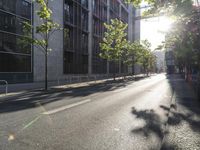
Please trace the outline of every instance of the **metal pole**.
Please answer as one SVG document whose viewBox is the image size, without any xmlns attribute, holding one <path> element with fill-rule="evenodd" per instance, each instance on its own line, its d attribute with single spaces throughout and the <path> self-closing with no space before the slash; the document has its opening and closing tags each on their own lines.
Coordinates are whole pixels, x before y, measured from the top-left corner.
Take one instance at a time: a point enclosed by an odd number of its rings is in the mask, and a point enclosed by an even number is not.
<svg viewBox="0 0 200 150">
<path fill-rule="evenodd" d="M 0 80 L 0 82 L 4 82 L 6 86 L 5 89 L 5 96 L 7 94 L 8 90 L 8 82 L 5 80 Z"/>
</svg>

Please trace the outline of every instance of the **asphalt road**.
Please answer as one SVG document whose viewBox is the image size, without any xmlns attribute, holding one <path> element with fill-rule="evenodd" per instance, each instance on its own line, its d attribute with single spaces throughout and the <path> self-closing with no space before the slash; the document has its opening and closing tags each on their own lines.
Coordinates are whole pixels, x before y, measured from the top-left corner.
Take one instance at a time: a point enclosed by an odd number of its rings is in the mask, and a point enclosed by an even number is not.
<svg viewBox="0 0 200 150">
<path fill-rule="evenodd" d="M 156 150 L 161 148 L 165 134 L 169 111 L 165 108 L 169 108 L 172 98 L 172 87 L 169 81 L 164 74 L 160 74 L 137 81 L 131 81 L 115 83 L 103 84 L 66 90 L 63 89 L 58 92 L 42 93 L 39 91 L 30 92 L 26 94 L 15 97 L 0 100 L 0 150 Z"/>
</svg>

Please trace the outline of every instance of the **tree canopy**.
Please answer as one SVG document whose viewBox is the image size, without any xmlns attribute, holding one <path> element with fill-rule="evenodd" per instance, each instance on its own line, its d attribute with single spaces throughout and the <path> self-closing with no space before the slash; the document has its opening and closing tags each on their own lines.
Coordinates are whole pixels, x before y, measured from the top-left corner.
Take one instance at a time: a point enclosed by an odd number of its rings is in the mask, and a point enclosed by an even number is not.
<svg viewBox="0 0 200 150">
<path fill-rule="evenodd" d="M 104 25 L 107 31 L 104 34 L 103 40 L 100 44 L 101 51 L 100 53 L 100 57 L 109 61 L 113 61 L 113 62 L 117 63 L 120 61 L 127 65 L 128 66 L 132 66 L 132 67 L 137 63 L 142 65 L 146 73 L 147 72 L 153 67 L 154 61 L 155 61 L 154 56 L 150 49 L 150 43 L 146 40 L 141 43 L 138 41 L 131 42 L 127 40 L 126 33 L 127 24 L 126 24 L 121 21 L 117 19 L 111 19 L 110 25 L 105 23 Z"/>
<path fill-rule="evenodd" d="M 110 24 L 104 23 L 104 25 L 107 30 L 104 34 L 104 37 L 101 43 L 100 44 L 101 51 L 100 56 L 103 58 L 109 60 L 107 61 L 111 61 L 118 62 L 122 55 L 122 49 L 124 49 L 126 45 L 127 40 L 126 39 L 126 35 L 127 35 L 125 31 L 128 25 L 117 19 L 111 19 L 111 23 Z"/>
</svg>

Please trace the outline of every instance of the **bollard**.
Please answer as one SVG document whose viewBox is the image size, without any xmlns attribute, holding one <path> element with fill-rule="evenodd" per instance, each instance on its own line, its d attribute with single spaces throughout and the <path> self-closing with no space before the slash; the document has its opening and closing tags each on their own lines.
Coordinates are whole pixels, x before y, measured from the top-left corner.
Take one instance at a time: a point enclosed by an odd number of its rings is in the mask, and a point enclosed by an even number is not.
<svg viewBox="0 0 200 150">
<path fill-rule="evenodd" d="M 5 80 L 0 80 L 0 82 L 4 82 L 6 86 L 5 89 L 5 95 L 7 95 L 8 91 L 8 82 Z"/>
</svg>

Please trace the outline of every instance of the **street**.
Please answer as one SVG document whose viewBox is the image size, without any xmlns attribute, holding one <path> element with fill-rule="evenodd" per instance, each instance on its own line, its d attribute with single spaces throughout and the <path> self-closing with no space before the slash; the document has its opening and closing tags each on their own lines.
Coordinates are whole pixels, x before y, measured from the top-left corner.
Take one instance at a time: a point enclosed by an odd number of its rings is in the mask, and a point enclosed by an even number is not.
<svg viewBox="0 0 200 150">
<path fill-rule="evenodd" d="M 194 95 L 184 89 L 189 88 L 184 81 L 177 75 L 168 76 L 164 74 L 153 75 L 153 76 L 136 81 L 116 82 L 104 83 L 83 87 L 57 91 L 44 92 L 38 91 L 27 92 L 26 94 L 0 99 L 0 150 L 84 150 L 148 150 L 171 149 L 200 149 L 200 107 L 199 102 L 194 99 Z M 188 144 L 186 148 L 184 144 Z M 186 103 L 189 99 L 191 101 Z"/>
</svg>

